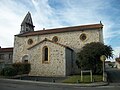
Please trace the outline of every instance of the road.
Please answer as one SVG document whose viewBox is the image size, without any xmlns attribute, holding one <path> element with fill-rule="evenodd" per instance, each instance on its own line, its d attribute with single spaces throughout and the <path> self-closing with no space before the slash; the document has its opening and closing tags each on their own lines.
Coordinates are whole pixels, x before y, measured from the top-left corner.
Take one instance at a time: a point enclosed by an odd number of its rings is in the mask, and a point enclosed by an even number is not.
<svg viewBox="0 0 120 90">
<path fill-rule="evenodd" d="M 120 90 L 120 86 L 106 86 L 92 87 L 81 87 L 77 86 L 65 85 L 55 85 L 45 84 L 31 83 L 27 82 L 29 83 L 25 82 L 11 82 L 13 81 L 9 82 L 4 81 L 6 82 L 2 81 L 0 81 L 0 90 L 102 90 L 100 89 L 105 90 Z"/>
<path fill-rule="evenodd" d="M 120 83 L 120 69 L 114 68 L 107 68 L 106 70 L 108 74 L 108 76 L 110 83 Z"/>
<path fill-rule="evenodd" d="M 66 85 L 59 85 L 51 84 L 37 83 L 30 81 L 32 82 L 28 81 L 25 82 L 21 81 L 14 81 L 16 80 L 12 81 L 13 80 L 9 81 L 0 80 L 0 90 L 102 90 L 100 89 L 105 90 L 120 90 L 120 70 L 115 68 L 107 68 L 106 70 L 109 76 L 110 84 L 107 86 L 90 87 L 85 87 Z"/>
</svg>

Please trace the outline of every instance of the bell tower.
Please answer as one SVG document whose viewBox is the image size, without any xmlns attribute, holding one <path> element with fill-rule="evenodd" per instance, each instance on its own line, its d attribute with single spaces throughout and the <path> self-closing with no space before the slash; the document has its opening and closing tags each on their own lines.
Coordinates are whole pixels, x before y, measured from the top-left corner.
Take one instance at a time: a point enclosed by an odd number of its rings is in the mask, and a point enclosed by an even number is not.
<svg viewBox="0 0 120 90">
<path fill-rule="evenodd" d="M 21 24 L 21 29 L 20 34 L 22 34 L 28 32 L 34 31 L 34 27 L 35 27 L 33 24 L 30 12 L 28 12 L 23 21 Z"/>
</svg>

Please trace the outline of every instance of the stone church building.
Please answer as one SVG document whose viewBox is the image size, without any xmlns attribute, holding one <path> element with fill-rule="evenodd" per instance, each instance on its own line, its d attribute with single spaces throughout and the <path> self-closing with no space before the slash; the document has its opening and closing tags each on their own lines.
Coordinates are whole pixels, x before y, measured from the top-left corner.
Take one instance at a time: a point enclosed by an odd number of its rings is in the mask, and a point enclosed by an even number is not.
<svg viewBox="0 0 120 90">
<path fill-rule="evenodd" d="M 78 26 L 66 27 L 62 28 L 46 29 L 41 30 L 37 31 L 34 31 L 34 26 L 32 21 L 31 14 L 28 12 L 23 21 L 21 25 L 21 30 L 19 34 L 15 35 L 14 40 L 13 63 L 14 62 L 28 62 L 31 64 L 31 68 L 30 75 L 37 76 L 65 76 L 73 74 L 78 72 L 78 69 L 75 62 L 76 62 L 77 58 L 77 54 L 85 44 L 92 42 L 103 42 L 103 29 L 102 31 L 103 26 L 100 22 L 100 24 L 95 24 Z"/>
</svg>

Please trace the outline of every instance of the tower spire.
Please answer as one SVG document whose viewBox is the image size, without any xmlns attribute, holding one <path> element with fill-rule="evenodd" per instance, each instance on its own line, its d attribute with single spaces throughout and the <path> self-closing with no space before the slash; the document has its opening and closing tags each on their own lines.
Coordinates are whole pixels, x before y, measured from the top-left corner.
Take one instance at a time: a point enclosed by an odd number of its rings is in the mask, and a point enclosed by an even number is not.
<svg viewBox="0 0 120 90">
<path fill-rule="evenodd" d="M 33 25 L 32 18 L 30 12 L 28 12 L 23 21 L 21 24 L 21 29 L 20 34 L 28 32 L 34 31 L 34 27 L 36 26 Z"/>
</svg>

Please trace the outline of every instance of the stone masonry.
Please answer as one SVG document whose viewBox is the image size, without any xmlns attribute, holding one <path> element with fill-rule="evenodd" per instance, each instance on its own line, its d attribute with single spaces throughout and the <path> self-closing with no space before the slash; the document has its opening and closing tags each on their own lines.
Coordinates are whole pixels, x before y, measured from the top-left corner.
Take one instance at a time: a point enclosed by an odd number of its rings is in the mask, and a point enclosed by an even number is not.
<svg viewBox="0 0 120 90">
<path fill-rule="evenodd" d="M 65 52 L 64 48 L 58 45 L 51 44 L 47 44 L 50 42 L 46 42 L 42 43 L 39 47 L 36 47 L 30 50 L 28 50 L 28 48 L 47 38 L 50 40 L 52 40 L 53 37 L 56 36 L 58 37 L 58 43 L 68 46 L 75 52 L 75 54 L 86 44 L 92 42 L 103 42 L 102 35 L 102 31 L 101 29 L 97 29 L 95 30 L 89 30 L 81 31 L 67 32 L 61 33 L 49 34 L 41 35 L 29 36 L 25 37 L 15 36 L 14 56 L 13 61 L 16 62 L 20 62 L 22 61 L 22 57 L 27 54 L 29 55 L 29 61 L 32 65 L 33 63 L 32 68 L 35 71 L 31 71 L 31 75 L 40 75 L 45 76 L 43 75 L 54 76 L 61 75 L 65 76 L 65 65 L 64 67 L 65 59 Z M 38 54 L 42 54 L 41 49 L 46 43 L 50 48 L 50 64 L 43 64 L 41 63 L 42 59 L 41 60 L 41 55 Z M 80 35 L 84 33 L 87 37 L 85 41 L 80 40 Z M 73 59 L 74 67 L 73 66 L 74 70 L 77 68 L 75 62 L 76 58 L 76 54 Z M 31 39 L 33 40 L 33 42 L 30 46 L 28 43 L 28 40 Z M 61 61 L 62 62 L 57 62 L 57 60 Z M 57 69 L 59 66 L 59 70 Z M 39 49 L 36 49 L 37 48 Z M 55 54 L 56 53 L 58 54 Z M 45 71 L 42 71 L 43 70 Z M 61 74 L 62 73 L 64 74 Z"/>
</svg>

